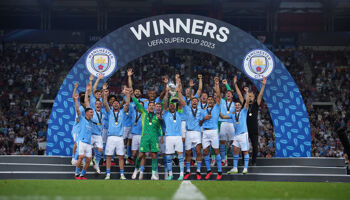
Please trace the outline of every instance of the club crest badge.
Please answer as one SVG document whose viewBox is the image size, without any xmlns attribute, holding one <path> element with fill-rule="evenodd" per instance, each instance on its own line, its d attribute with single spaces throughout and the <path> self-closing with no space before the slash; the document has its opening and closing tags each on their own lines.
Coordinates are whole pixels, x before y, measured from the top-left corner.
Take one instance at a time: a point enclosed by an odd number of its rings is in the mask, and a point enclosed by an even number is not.
<svg viewBox="0 0 350 200">
<path fill-rule="evenodd" d="M 272 73 L 274 66 L 274 62 L 273 58 L 270 53 L 264 50 L 259 49 L 255 49 L 257 50 L 250 51 L 245 57 L 243 61 L 243 68 L 246 74 L 252 78 L 258 80 L 262 79 L 263 77 L 267 77 Z"/>
<path fill-rule="evenodd" d="M 106 48 L 100 47 L 99 48 L 95 48 L 91 50 L 88 54 L 86 58 L 86 67 L 90 73 L 97 77 L 101 74 L 104 74 L 105 77 L 112 75 L 115 70 L 117 65 L 117 61 L 115 56 L 113 52 Z"/>
</svg>

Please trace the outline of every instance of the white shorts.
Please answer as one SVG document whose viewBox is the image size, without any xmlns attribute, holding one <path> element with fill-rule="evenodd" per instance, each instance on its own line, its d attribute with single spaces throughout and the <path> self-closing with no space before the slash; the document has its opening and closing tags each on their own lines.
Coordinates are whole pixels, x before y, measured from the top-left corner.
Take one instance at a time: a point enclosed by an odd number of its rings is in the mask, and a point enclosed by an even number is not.
<svg viewBox="0 0 350 200">
<path fill-rule="evenodd" d="M 123 127 L 123 138 L 126 139 L 132 139 L 131 127 Z"/>
<path fill-rule="evenodd" d="M 204 128 L 203 132 L 203 136 L 202 140 L 203 150 L 211 145 L 213 147 L 211 148 L 218 149 L 219 147 L 219 142 L 218 131 L 217 129 L 211 130 L 205 130 Z"/>
<path fill-rule="evenodd" d="M 234 136 L 233 140 L 233 144 L 232 145 L 237 147 L 241 149 L 241 151 L 248 151 L 249 149 L 249 145 L 248 132 L 245 132 L 245 133 Z"/>
<path fill-rule="evenodd" d="M 108 133 L 108 129 L 104 129 L 103 127 L 102 132 L 102 140 L 104 144 L 107 142 Z"/>
<path fill-rule="evenodd" d="M 165 154 L 174 154 L 176 150 L 176 152 L 183 152 L 183 147 L 182 136 L 165 136 Z"/>
<path fill-rule="evenodd" d="M 159 152 L 157 153 L 161 154 L 165 154 L 165 135 L 163 138 L 163 143 L 160 142 L 161 138 L 160 136 L 159 138 Z"/>
<path fill-rule="evenodd" d="M 202 141 L 201 137 L 201 133 L 197 131 L 187 131 L 186 134 L 185 146 L 185 150 L 189 150 L 195 147 L 199 144 L 201 144 Z"/>
<path fill-rule="evenodd" d="M 137 135 L 133 134 L 132 136 L 132 140 L 131 149 L 132 151 L 136 151 L 139 150 L 141 138 L 141 135 Z"/>
<path fill-rule="evenodd" d="M 92 149 L 90 144 L 85 143 L 81 141 L 79 141 L 78 148 L 79 156 L 84 155 L 86 157 L 90 157 L 91 159 L 92 153 Z"/>
<path fill-rule="evenodd" d="M 111 156 L 115 154 L 115 153 L 120 156 L 123 156 L 124 154 L 124 141 L 123 137 L 115 136 L 108 136 L 106 146 L 105 153 L 107 156 Z"/>
<path fill-rule="evenodd" d="M 186 127 L 186 121 L 181 121 L 181 134 L 182 138 L 185 138 L 186 134 L 186 130 L 187 132 Z"/>
<path fill-rule="evenodd" d="M 220 127 L 220 131 L 219 138 L 221 140 L 227 141 L 231 141 L 233 138 L 235 130 L 233 124 L 233 123 L 226 122 L 222 122 Z"/>
<path fill-rule="evenodd" d="M 91 138 L 91 144 L 92 148 L 101 148 L 101 149 L 103 148 L 102 137 L 103 136 L 97 135 L 92 135 Z"/>
</svg>

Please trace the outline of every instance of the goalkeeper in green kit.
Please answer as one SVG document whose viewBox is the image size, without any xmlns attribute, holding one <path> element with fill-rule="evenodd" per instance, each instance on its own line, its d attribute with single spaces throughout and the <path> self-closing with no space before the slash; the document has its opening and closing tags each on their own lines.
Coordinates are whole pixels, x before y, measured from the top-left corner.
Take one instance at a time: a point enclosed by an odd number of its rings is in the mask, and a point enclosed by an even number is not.
<svg viewBox="0 0 350 200">
<path fill-rule="evenodd" d="M 151 152 L 152 164 L 152 175 L 151 180 L 159 180 L 159 177 L 157 175 L 157 152 L 159 152 L 159 145 L 158 141 L 159 133 L 161 129 L 161 115 L 155 113 L 155 102 L 151 101 L 149 102 L 147 111 L 139 102 L 138 99 L 133 96 L 132 100 L 135 104 L 137 108 L 141 113 L 142 125 L 142 132 L 139 151 L 140 152 L 135 164 L 135 170 L 138 170 L 140 166 L 140 160 L 145 157 L 145 152 Z M 163 137 L 161 133 L 161 138 L 160 142 L 163 143 Z"/>
</svg>

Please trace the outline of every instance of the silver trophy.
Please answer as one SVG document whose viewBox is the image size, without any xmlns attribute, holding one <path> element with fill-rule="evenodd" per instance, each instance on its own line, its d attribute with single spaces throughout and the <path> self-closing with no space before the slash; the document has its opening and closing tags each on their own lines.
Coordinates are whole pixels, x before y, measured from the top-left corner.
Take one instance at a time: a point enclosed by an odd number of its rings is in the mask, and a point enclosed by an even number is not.
<svg viewBox="0 0 350 200">
<path fill-rule="evenodd" d="M 174 84 L 170 79 L 167 85 L 168 88 L 169 86 L 170 90 L 169 92 L 171 96 L 175 96 L 176 95 L 176 91 L 175 90 L 177 86 L 178 85 Z"/>
</svg>

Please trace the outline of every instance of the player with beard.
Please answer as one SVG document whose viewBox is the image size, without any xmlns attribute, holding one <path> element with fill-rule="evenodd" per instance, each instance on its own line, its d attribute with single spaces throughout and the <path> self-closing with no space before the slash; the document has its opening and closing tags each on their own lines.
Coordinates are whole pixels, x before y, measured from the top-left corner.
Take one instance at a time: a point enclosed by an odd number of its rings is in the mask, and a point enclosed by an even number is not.
<svg viewBox="0 0 350 200">
<path fill-rule="evenodd" d="M 123 129 L 123 125 L 125 121 L 126 115 L 129 115 L 129 107 L 130 97 L 132 90 L 130 89 L 126 89 L 127 100 L 125 104 L 121 110 L 119 101 L 114 101 L 111 109 L 107 102 L 105 93 L 104 92 L 103 103 L 107 112 L 109 121 L 108 132 L 108 136 L 106 146 L 106 153 L 107 157 L 106 168 L 106 180 L 110 179 L 110 172 L 112 155 L 117 154 L 119 162 L 120 172 L 120 179 L 125 181 L 124 168 L 124 150 Z M 103 85 L 103 90 L 107 89 L 107 85 Z"/>
<path fill-rule="evenodd" d="M 233 120 L 231 119 L 225 119 L 221 118 L 219 119 L 220 123 L 220 132 L 219 136 L 220 142 L 220 153 L 223 165 L 223 166 L 227 166 L 226 153 L 226 143 L 232 140 L 232 136 L 233 136 L 235 129 L 234 131 Z M 222 97 L 220 106 L 221 108 L 220 112 L 224 115 L 228 115 L 233 112 L 234 112 L 235 108 L 235 104 L 233 101 L 233 94 L 231 90 L 227 90 L 225 95 L 225 99 L 223 99 Z M 225 86 L 228 85 L 227 81 L 225 78 L 222 82 Z"/>
<path fill-rule="evenodd" d="M 139 154 L 138 158 L 141 159 L 145 157 L 145 153 L 147 152 L 151 152 L 152 162 L 152 175 L 151 180 L 159 180 L 159 177 L 157 175 L 157 154 L 159 151 L 159 145 L 158 138 L 161 127 L 161 119 L 162 121 L 161 115 L 157 114 L 154 113 L 155 109 L 155 102 L 152 101 L 148 102 L 148 106 L 147 110 L 140 104 L 137 98 L 133 95 L 132 94 L 133 98 L 132 99 L 135 104 L 137 108 L 141 113 L 142 127 L 142 132 L 140 144 Z M 163 139 L 161 139 L 161 144 L 163 141 Z"/>
<path fill-rule="evenodd" d="M 194 149 L 196 151 L 197 169 L 197 174 L 196 176 L 197 180 L 201 180 L 201 174 L 200 172 L 202 160 L 202 156 L 201 152 L 202 148 L 202 143 L 201 132 L 200 119 L 202 110 L 198 108 L 198 102 L 199 102 L 198 98 L 194 97 L 193 97 L 191 101 L 191 105 L 186 105 L 184 109 L 187 116 L 186 121 L 186 138 L 185 142 L 186 156 L 186 173 L 184 177 L 185 180 L 189 179 L 190 175 L 190 170 L 191 162 L 190 164 L 192 150 Z M 181 99 L 180 97 L 180 101 L 184 101 Z"/>
<path fill-rule="evenodd" d="M 246 95 L 249 95 L 250 97 L 248 112 L 247 120 L 248 132 L 249 137 L 252 144 L 253 149 L 252 156 L 252 165 L 256 165 L 256 159 L 258 151 L 258 119 L 257 121 L 259 107 L 260 107 L 267 79 L 265 76 L 261 82 L 262 84 L 260 91 L 256 100 L 255 101 L 255 96 L 253 92 L 249 92 L 247 91 Z M 242 105 L 244 100 L 244 99 L 242 94 L 237 84 L 237 77 L 235 76 L 233 82 L 234 80 L 235 89 L 239 98 L 239 99 Z"/>
<path fill-rule="evenodd" d="M 164 99 L 164 109 L 163 120 L 165 124 L 166 131 L 165 132 L 165 153 L 167 157 L 167 166 L 169 174 L 168 180 L 173 180 L 172 165 L 172 155 L 176 152 L 178 156 L 180 169 L 180 175 L 178 180 L 183 180 L 184 176 L 184 163 L 183 148 L 183 144 L 181 130 L 181 114 L 176 111 L 176 107 L 175 103 L 171 101 L 168 103 L 168 99 L 170 87 L 166 87 L 166 93 Z M 181 86 L 176 88 L 177 95 L 182 98 L 181 90 Z M 180 102 L 179 107 L 184 106 Z M 169 108 L 168 105 L 169 104 Z"/>
<path fill-rule="evenodd" d="M 209 150 L 210 146 L 214 149 L 217 165 L 218 171 L 217 180 L 222 180 L 222 169 L 221 158 L 219 148 L 218 128 L 218 124 L 220 113 L 220 109 L 221 97 L 219 85 L 219 77 L 214 77 L 215 85 L 215 91 L 216 95 L 215 102 L 213 97 L 208 97 L 208 108 L 201 112 L 201 118 L 200 125 L 202 126 L 203 130 L 202 142 L 204 151 L 203 151 L 205 162 L 207 169 L 207 174 L 205 178 L 207 181 L 212 174 L 210 162 Z"/>
</svg>

